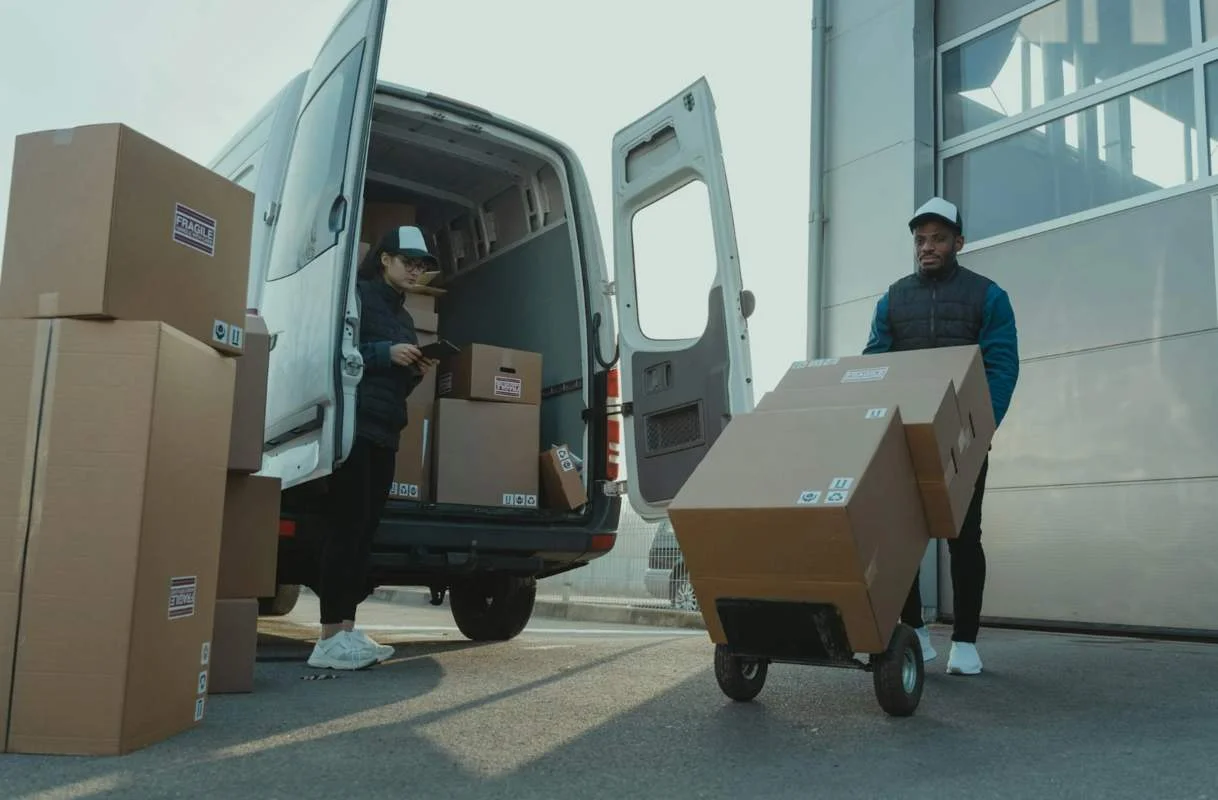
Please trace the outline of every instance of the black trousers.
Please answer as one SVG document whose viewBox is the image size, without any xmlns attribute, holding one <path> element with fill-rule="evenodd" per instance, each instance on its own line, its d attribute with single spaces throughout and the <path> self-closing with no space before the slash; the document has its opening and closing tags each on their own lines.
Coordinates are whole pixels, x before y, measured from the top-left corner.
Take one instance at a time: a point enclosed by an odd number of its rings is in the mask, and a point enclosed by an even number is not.
<svg viewBox="0 0 1218 800">
<path fill-rule="evenodd" d="M 988 456 L 981 468 L 971 503 L 966 513 L 959 537 L 948 541 L 954 602 L 954 626 L 952 642 L 975 643 L 978 635 L 986 574 L 986 563 L 981 541 L 982 504 L 988 468 Z M 901 621 L 915 628 L 923 626 L 919 576 L 916 575 L 901 615 Z"/>
<path fill-rule="evenodd" d="M 349 458 L 331 477 L 329 485 L 326 534 L 321 548 L 319 581 L 320 621 L 323 625 L 335 625 L 355 618 L 356 608 L 367 595 L 368 570 L 372 538 L 379 524 L 393 481 L 396 453 L 357 436 Z"/>
</svg>

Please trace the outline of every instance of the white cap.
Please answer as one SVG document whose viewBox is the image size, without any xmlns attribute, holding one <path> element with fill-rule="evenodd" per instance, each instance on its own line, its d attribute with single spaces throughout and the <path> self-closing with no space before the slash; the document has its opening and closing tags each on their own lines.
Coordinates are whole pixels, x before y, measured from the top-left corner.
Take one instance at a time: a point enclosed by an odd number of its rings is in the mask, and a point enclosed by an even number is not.
<svg viewBox="0 0 1218 800">
<path fill-rule="evenodd" d="M 958 207 L 941 197 L 933 197 L 918 208 L 909 224 L 911 231 L 924 221 L 933 218 L 939 219 L 954 227 L 959 231 L 963 231 L 962 219 Z"/>
</svg>

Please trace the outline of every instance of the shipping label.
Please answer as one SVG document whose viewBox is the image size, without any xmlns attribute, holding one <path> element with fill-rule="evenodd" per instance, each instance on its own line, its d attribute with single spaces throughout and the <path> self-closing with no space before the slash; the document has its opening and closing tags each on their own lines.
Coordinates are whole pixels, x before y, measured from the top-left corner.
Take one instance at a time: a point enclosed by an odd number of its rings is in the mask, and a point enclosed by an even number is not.
<svg viewBox="0 0 1218 800">
<path fill-rule="evenodd" d="M 207 693 L 208 674 L 208 670 L 203 670 L 198 674 L 197 691 L 197 695 L 203 695 Z"/>
<path fill-rule="evenodd" d="M 510 493 L 504 493 L 502 496 L 502 505 L 510 507 L 533 508 L 537 507 L 538 500 L 536 494 Z"/>
<path fill-rule="evenodd" d="M 840 491 L 848 490 L 852 487 L 854 479 L 846 477 L 839 477 L 833 479 L 830 483 L 828 488 L 831 492 L 835 490 Z"/>
<path fill-rule="evenodd" d="M 820 502 L 821 492 L 808 490 L 801 492 L 796 502 L 796 505 L 815 505 Z"/>
<path fill-rule="evenodd" d="M 187 576 L 170 578 L 168 602 L 168 616 L 170 620 L 186 618 L 194 615 L 197 597 L 197 576 Z"/>
<path fill-rule="evenodd" d="M 175 206 L 173 233 L 173 241 L 213 258 L 215 253 L 217 222 L 211 218 L 178 202 Z"/>
<path fill-rule="evenodd" d="M 201 652 L 201 659 L 200 664 L 203 666 L 208 666 L 210 659 L 210 641 L 202 643 Z"/>
<path fill-rule="evenodd" d="M 206 696 L 197 697 L 195 704 L 194 719 L 195 722 L 199 722 L 203 719 L 204 715 L 206 700 Z"/>
<path fill-rule="evenodd" d="M 521 398 L 523 393 L 523 383 L 522 378 L 511 376 L 496 375 L 494 379 L 493 394 L 498 397 Z"/>
<path fill-rule="evenodd" d="M 392 483 L 390 495 L 397 497 L 418 500 L 421 496 L 421 489 L 417 484 L 399 483 Z"/>
<path fill-rule="evenodd" d="M 885 367 L 856 369 L 847 371 L 843 376 L 840 382 L 845 383 L 868 382 L 883 380 L 886 376 L 889 368 Z"/>
<path fill-rule="evenodd" d="M 212 339 L 217 343 L 223 345 L 228 343 L 230 336 L 230 330 L 228 324 L 220 320 L 215 320 L 213 324 Z"/>
<path fill-rule="evenodd" d="M 883 419 L 887 417 L 888 412 L 888 408 L 871 408 L 865 414 L 865 419 Z"/>
</svg>

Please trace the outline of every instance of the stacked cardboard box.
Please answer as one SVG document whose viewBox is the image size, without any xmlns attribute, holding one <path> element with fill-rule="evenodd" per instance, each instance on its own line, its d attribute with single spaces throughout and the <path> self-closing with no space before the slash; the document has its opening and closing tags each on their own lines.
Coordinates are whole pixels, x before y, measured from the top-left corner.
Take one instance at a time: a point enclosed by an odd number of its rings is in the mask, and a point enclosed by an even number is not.
<svg viewBox="0 0 1218 800">
<path fill-rule="evenodd" d="M 439 366 L 437 392 L 433 466 L 434 496 L 436 503 L 533 508 L 538 507 L 540 415 L 542 355 L 483 344 L 471 344 Z"/>
<path fill-rule="evenodd" d="M 436 369 L 426 374 L 423 380 L 408 397 L 408 425 L 401 435 L 391 493 L 392 498 L 422 502 L 429 498 L 430 492 L 432 434 L 437 382 Z M 436 300 L 443 290 L 421 287 L 416 291 L 408 292 L 405 297 L 404 306 L 414 322 L 420 345 L 432 344 L 438 340 L 439 316 L 436 310 Z"/>
<path fill-rule="evenodd" d="M 122 125 L 98 125 L 17 137 L 0 290 L 0 367 L 6 376 L 0 391 L 0 750 L 28 753 L 117 754 L 143 747 L 193 727 L 205 716 L 237 364 L 245 343 L 245 304 L 253 199 L 248 192 Z"/>
<path fill-rule="evenodd" d="M 670 506 L 669 513 L 712 640 L 721 644 L 747 642 L 820 654 L 824 642 L 803 641 L 811 632 L 783 630 L 790 620 L 820 618 L 858 653 L 885 650 L 930 537 L 956 537 L 995 427 L 979 349 L 970 347 L 824 360 L 797 364 L 759 404 L 756 413 L 734 418 Z"/>
<path fill-rule="evenodd" d="M 581 468 L 581 462 L 573 453 L 569 445 L 561 444 L 540 453 L 540 464 L 541 502 L 543 506 L 552 510 L 570 511 L 577 510 L 586 504 L 588 499 Z"/>
</svg>

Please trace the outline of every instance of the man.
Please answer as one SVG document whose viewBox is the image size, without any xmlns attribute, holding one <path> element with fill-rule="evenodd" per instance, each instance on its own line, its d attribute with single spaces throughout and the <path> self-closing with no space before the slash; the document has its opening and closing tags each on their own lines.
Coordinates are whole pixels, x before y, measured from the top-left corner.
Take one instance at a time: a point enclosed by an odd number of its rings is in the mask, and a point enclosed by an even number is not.
<svg viewBox="0 0 1218 800">
<path fill-rule="evenodd" d="M 917 271 L 893 283 L 877 303 L 865 354 L 953 346 L 980 345 L 996 421 L 1000 425 L 1008 409 L 1019 373 L 1018 343 L 1014 313 L 1007 293 L 991 280 L 961 266 L 956 257 L 964 245 L 962 218 L 956 205 L 936 196 L 920 207 L 908 224 L 914 240 Z M 981 543 L 981 509 L 988 466 L 988 456 L 982 467 L 959 537 L 949 541 L 954 607 L 954 627 L 947 673 L 959 675 L 977 675 L 983 668 L 976 646 L 987 565 Z M 919 580 L 916 576 L 901 617 L 919 636 L 926 662 L 937 657 L 922 617 Z"/>
</svg>

